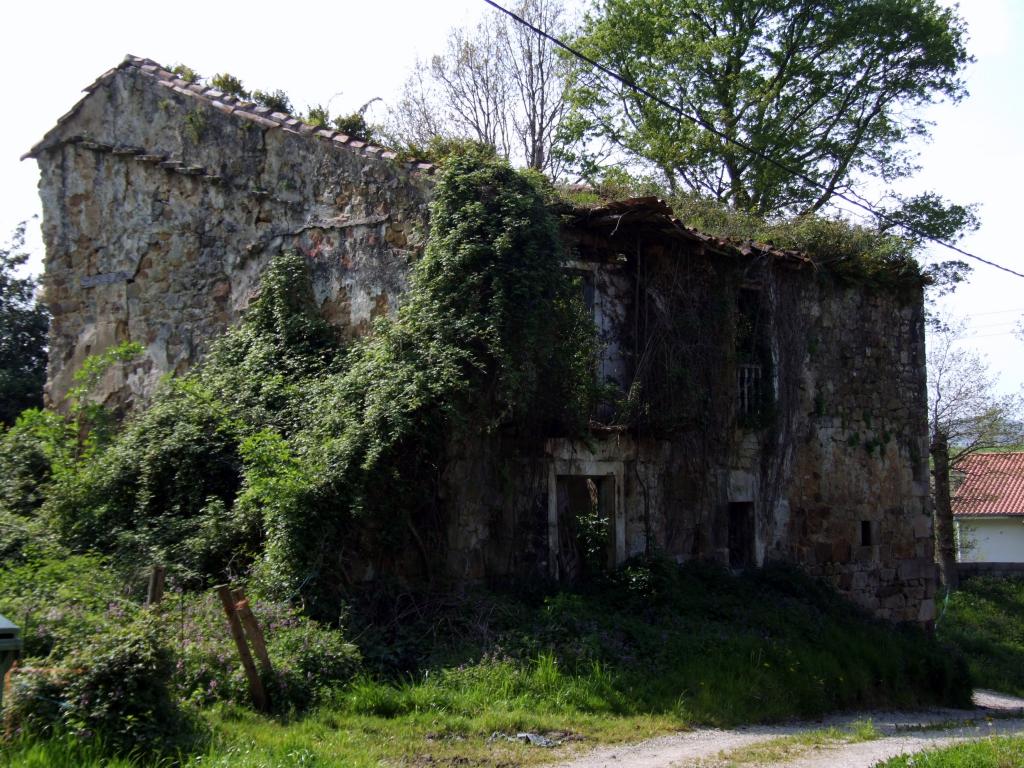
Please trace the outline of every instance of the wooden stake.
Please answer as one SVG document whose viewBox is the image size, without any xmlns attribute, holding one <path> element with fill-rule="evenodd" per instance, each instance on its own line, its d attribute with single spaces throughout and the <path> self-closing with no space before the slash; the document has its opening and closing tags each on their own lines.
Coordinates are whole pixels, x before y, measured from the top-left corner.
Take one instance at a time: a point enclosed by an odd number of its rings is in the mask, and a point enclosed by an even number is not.
<svg viewBox="0 0 1024 768">
<path fill-rule="evenodd" d="M 248 639 L 251 644 L 257 659 L 260 663 L 261 669 L 265 677 L 269 677 L 272 673 L 272 668 L 263 633 L 256 618 L 251 609 L 242 589 L 235 589 L 232 594 L 235 604 L 235 609 L 241 621 Z"/>
<path fill-rule="evenodd" d="M 160 565 L 154 565 L 150 574 L 147 592 L 146 606 L 149 607 L 159 604 L 163 596 L 166 570 L 164 566 Z"/>
<path fill-rule="evenodd" d="M 235 608 L 235 604 L 230 588 L 226 585 L 221 585 L 215 588 L 224 608 L 228 621 L 231 634 L 237 647 L 242 664 L 249 683 L 254 705 L 260 711 L 267 711 L 267 698 L 258 672 L 247 644 L 242 626 Z"/>
</svg>

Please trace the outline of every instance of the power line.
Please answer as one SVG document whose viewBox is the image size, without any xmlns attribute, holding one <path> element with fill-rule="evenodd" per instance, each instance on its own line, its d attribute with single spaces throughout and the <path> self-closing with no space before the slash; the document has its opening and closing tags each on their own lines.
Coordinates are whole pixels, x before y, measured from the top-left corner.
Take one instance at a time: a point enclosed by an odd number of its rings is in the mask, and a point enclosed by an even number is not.
<svg viewBox="0 0 1024 768">
<path fill-rule="evenodd" d="M 761 152 L 742 140 L 732 137 L 713 126 L 706 123 L 617 72 L 605 66 L 493 0 L 483 0 L 489 5 L 581 60 L 630 89 L 685 119 L 702 129 L 770 163 L 785 172 L 813 186 L 828 191 L 825 184 Z M 915 225 L 874 208 L 844 193 L 835 191 L 831 195 L 870 214 L 880 221 L 899 226 L 918 237 L 944 247 L 961 255 L 1024 279 L 1024 274 L 967 251 L 952 243 L 928 234 Z"/>
</svg>

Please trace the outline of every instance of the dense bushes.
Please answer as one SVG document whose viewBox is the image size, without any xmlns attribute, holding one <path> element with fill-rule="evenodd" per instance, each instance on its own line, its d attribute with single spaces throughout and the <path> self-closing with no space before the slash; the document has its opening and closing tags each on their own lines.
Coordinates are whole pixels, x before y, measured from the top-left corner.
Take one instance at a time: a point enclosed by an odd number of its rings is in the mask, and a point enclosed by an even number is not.
<svg viewBox="0 0 1024 768">
<path fill-rule="evenodd" d="M 125 624 L 105 626 L 101 632 L 87 632 L 78 637 L 74 650 L 58 658 L 59 668 L 30 668 L 15 677 L 11 699 L 4 711 L 7 730 L 22 737 L 68 736 L 81 740 L 100 739 L 113 753 L 164 751 L 187 740 L 191 736 L 188 720 L 171 694 L 172 654 L 154 621 L 147 616 Z"/>
<path fill-rule="evenodd" d="M 396 318 L 379 320 L 372 336 L 345 350 L 317 310 L 304 258 L 289 253 L 276 256 L 262 277 L 261 292 L 238 327 L 231 329 L 196 370 L 164 384 L 149 407 L 133 416 L 118 435 L 107 434 L 100 409 L 88 403 L 88 385 L 110 364 L 121 361 L 131 350 L 91 362 L 73 402 L 75 428 L 61 433 L 52 416 L 34 415 L 49 431 L 27 423 L 6 435 L 0 453 L 12 455 L 9 514 L 42 517 L 72 549 L 95 548 L 114 555 L 123 570 L 156 561 L 175 566 L 193 587 L 246 574 L 252 566 L 265 592 L 294 597 L 300 589 L 308 609 L 328 616 L 338 607 L 337 587 L 349 581 L 342 562 L 354 557 L 371 562 L 380 553 L 404 549 L 410 537 L 441 536 L 436 493 L 447 444 L 459 436 L 499 429 L 530 435 L 580 430 L 592 408 L 595 342 L 580 299 L 561 266 L 557 228 L 534 179 L 481 152 L 469 150 L 453 155 L 441 174 L 432 208 L 433 234 L 423 257 L 414 265 L 410 290 Z"/>
<path fill-rule="evenodd" d="M 325 695 L 350 681 L 361 669 L 360 653 L 339 629 L 332 629 L 305 617 L 292 605 L 256 600 L 251 605 L 263 630 L 274 671 L 273 678 L 265 681 L 272 709 L 278 713 L 306 710 L 320 702 Z M 174 595 L 161 607 L 160 620 L 166 641 L 176 648 L 177 661 L 172 683 L 179 698 L 194 705 L 204 706 L 217 702 L 228 702 L 248 706 L 251 702 L 248 685 L 238 661 L 237 652 L 227 632 L 222 606 L 213 594 L 195 595 Z"/>
</svg>

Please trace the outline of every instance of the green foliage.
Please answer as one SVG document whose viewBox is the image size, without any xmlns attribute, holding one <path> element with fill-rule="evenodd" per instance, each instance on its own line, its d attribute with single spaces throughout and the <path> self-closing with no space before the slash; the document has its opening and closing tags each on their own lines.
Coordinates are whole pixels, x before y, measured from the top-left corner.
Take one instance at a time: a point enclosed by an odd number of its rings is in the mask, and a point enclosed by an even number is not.
<svg viewBox="0 0 1024 768">
<path fill-rule="evenodd" d="M 344 577 L 329 570 L 338 567 L 339 547 L 358 540 L 352 529 L 357 520 L 371 527 L 377 542 L 399 548 L 413 519 L 433 506 L 446 444 L 453 436 L 478 434 L 480 430 L 519 429 L 527 432 L 536 425 L 577 429 L 589 412 L 594 331 L 559 264 L 559 243 L 554 222 L 531 181 L 492 158 L 470 152 L 452 158 L 442 171 L 432 207 L 432 236 L 424 257 L 415 265 L 409 293 L 395 321 L 379 321 L 372 337 L 356 345 L 347 358 L 344 372 L 328 380 L 305 429 L 293 439 L 295 459 L 254 463 L 254 468 L 281 466 L 287 495 L 264 507 L 277 510 L 277 518 L 266 525 L 274 540 L 267 550 L 265 582 L 288 594 L 315 574 L 329 582 Z M 258 486 L 269 487 L 266 478 L 260 477 Z"/>
<path fill-rule="evenodd" d="M 198 144 L 202 138 L 206 127 L 206 118 L 203 111 L 197 109 L 188 112 L 184 120 L 184 129 L 188 137 L 194 144 Z"/>
<path fill-rule="evenodd" d="M 262 106 L 267 107 L 274 111 L 289 114 L 294 111 L 287 93 L 279 89 L 271 91 L 254 90 L 251 95 L 253 101 Z"/>
<path fill-rule="evenodd" d="M 303 118 L 305 122 L 316 127 L 325 128 L 330 124 L 330 116 L 327 108 L 321 105 L 317 105 L 309 108 L 307 115 Z"/>
<path fill-rule="evenodd" d="M 1005 736 L 985 738 L 975 741 L 917 753 L 910 755 L 900 755 L 879 764 L 876 768 L 1011 768 L 1024 764 L 1024 736 Z"/>
<path fill-rule="evenodd" d="M 0 247 L 0 429 L 13 424 L 19 413 L 27 408 L 41 406 L 47 359 L 46 352 L 49 312 L 37 299 L 37 280 L 32 277 L 20 277 L 16 274 L 28 262 L 29 254 L 23 250 L 27 222 L 23 222 L 14 230 L 9 247 Z"/>
<path fill-rule="evenodd" d="M 249 100 L 250 94 L 240 79 L 226 72 L 214 75 L 210 82 L 211 87 L 221 91 L 226 94 L 231 95 L 243 100 Z"/>
<path fill-rule="evenodd" d="M 41 413 L 26 418 L 0 440 L 0 464 L 13 470 L 3 478 L 0 510 L 25 517 L 38 511 L 65 542 L 76 548 L 96 547 L 116 554 L 122 568 L 157 561 L 176 564 L 194 585 L 243 571 L 258 553 L 262 540 L 263 510 L 234 503 L 242 484 L 241 442 L 262 427 L 291 434 L 301 422 L 317 377 L 338 364 L 337 333 L 317 314 L 304 261 L 291 253 L 278 257 L 265 273 L 261 291 L 242 324 L 214 344 L 206 362 L 190 375 L 164 383 L 148 408 L 133 415 L 116 437 L 111 432 L 115 420 L 102 406 L 89 402 L 88 394 L 112 363 L 127 360 L 139 351 L 138 345 L 125 344 L 86 360 L 69 395 L 71 418 L 67 423 L 55 414 Z"/>
<path fill-rule="evenodd" d="M 914 256 L 916 247 L 913 242 L 897 234 L 854 224 L 843 219 L 815 215 L 769 219 L 757 214 L 737 210 L 709 198 L 689 193 L 672 197 L 671 202 L 676 215 L 688 226 L 724 239 L 765 243 L 781 249 L 800 251 L 833 274 L 848 280 L 877 285 L 920 285 L 926 281 Z"/>
<path fill-rule="evenodd" d="M 293 605 L 251 599 L 250 605 L 262 628 L 273 667 L 273 677 L 265 680 L 271 705 L 276 713 L 302 712 L 322 702 L 332 692 L 347 684 L 359 671 L 361 662 L 358 650 L 346 640 L 344 632 L 328 627 L 302 616 Z M 249 707 L 251 701 L 249 687 L 240 665 L 235 647 L 227 629 L 221 604 L 214 595 L 207 593 L 198 595 L 182 594 L 169 596 L 161 606 L 159 616 L 165 642 L 174 647 L 177 659 L 171 683 L 178 698 L 192 705 L 205 707 L 222 701 Z"/>
<path fill-rule="evenodd" d="M 503 708 L 558 712 L 568 711 L 672 714 L 679 722 L 729 724 L 815 715 L 837 709 L 969 702 L 971 682 L 959 658 L 916 629 L 896 629 L 860 614 L 828 587 L 789 568 L 773 567 L 737 578 L 714 566 L 692 564 L 680 567 L 666 560 L 631 561 L 609 580 L 581 593 L 560 593 L 538 600 L 478 594 L 450 602 L 437 595 L 406 596 L 402 615 L 418 617 L 396 628 L 385 613 L 373 615 L 373 627 L 359 627 L 360 603 L 354 607 L 354 622 L 367 664 L 404 678 L 425 678 L 423 684 L 398 685 L 389 693 L 379 691 L 379 683 L 352 690 L 351 706 L 372 708 L 375 697 L 394 713 L 423 710 L 424 696 L 437 695 L 436 707 L 468 712 L 501 702 Z M 559 673 L 548 687 L 517 682 L 542 662 Z M 465 676 L 440 672 L 467 669 Z M 479 674 L 480 687 L 467 683 Z"/>
<path fill-rule="evenodd" d="M 969 62 L 965 24 L 955 10 L 932 0 L 892 3 L 885 0 L 708 3 L 701 0 L 671 0 L 655 5 L 628 0 L 602 0 L 585 22 L 577 47 L 697 120 L 696 124 L 587 68 L 579 69 L 569 97 L 576 111 L 566 125 L 570 135 L 588 149 L 600 137 L 659 168 L 673 187 L 706 195 L 761 214 L 813 212 L 858 176 L 869 175 L 888 180 L 909 175 L 915 168 L 904 142 L 928 134 L 928 125 L 914 109 L 944 99 L 957 101 L 966 94 L 960 74 Z M 719 134 L 756 149 L 757 155 L 704 129 L 711 125 Z M 798 174 L 783 171 L 775 162 L 796 170 Z"/>
<path fill-rule="evenodd" d="M 356 139 L 366 142 L 371 142 L 376 140 L 373 129 L 366 120 L 363 112 L 354 112 L 354 113 L 337 117 L 332 121 L 335 129 Z"/>
<path fill-rule="evenodd" d="M 190 83 L 199 83 L 202 79 L 202 75 L 185 64 L 179 63 L 174 66 L 170 71 L 180 78 Z"/>
<path fill-rule="evenodd" d="M 171 695 L 170 683 L 173 666 L 172 654 L 163 641 L 155 622 L 144 617 L 128 624 L 108 626 L 103 633 L 86 633 L 74 651 L 62 659 L 64 666 L 57 672 L 19 675 L 4 715 L 7 729 L 23 736 L 65 735 L 80 740 L 100 739 L 106 749 L 115 754 L 142 753 L 165 751 L 189 736 L 189 727 Z"/>
<path fill-rule="evenodd" d="M 937 635 L 945 642 L 956 648 L 967 659 L 972 675 L 979 685 L 1024 697 L 1024 581 L 1008 579 L 973 578 L 964 582 L 958 590 L 950 595 L 945 611 L 938 622 Z"/>
<path fill-rule="evenodd" d="M 31 517 L 43 502 L 53 462 L 66 463 L 75 452 L 76 432 L 71 424 L 55 412 L 31 409 L 23 412 L 13 426 L 0 434 L 0 515 L 24 519 Z"/>
<path fill-rule="evenodd" d="M 480 158 L 488 158 L 497 159 L 497 151 L 494 146 L 471 139 L 453 138 L 436 135 L 430 138 L 425 144 L 408 144 L 398 150 L 398 157 L 403 160 L 427 162 L 442 164 L 451 158 L 468 155 Z"/>
<path fill-rule="evenodd" d="M 20 561 L 6 560 L 0 572 L 0 613 L 19 624 L 22 630 L 25 656 L 63 658 L 72 652 L 82 640 L 132 616 L 136 612 L 134 606 L 123 599 L 119 583 L 107 559 L 93 554 L 73 554 L 43 537 L 35 538 L 22 550 Z"/>
<path fill-rule="evenodd" d="M 252 608 L 263 626 L 277 674 L 267 685 L 281 714 L 319 706 L 319 713 L 283 722 L 260 718 L 229 706 L 248 702 L 248 692 L 218 604 L 212 595 L 169 595 L 150 620 L 120 619 L 124 629 L 97 629 L 96 648 L 73 650 L 61 659 L 102 659 L 89 685 L 119 706 L 111 672 L 120 669 L 130 682 L 162 668 L 146 650 L 169 645 L 177 655 L 167 685 L 175 698 L 201 708 L 216 730 L 215 747 L 194 759 L 196 765 L 262 765 L 296 754 L 367 766 L 415 752 L 464 756 L 494 732 L 570 730 L 586 738 L 621 740 L 698 723 L 729 724 L 814 716 L 843 707 L 963 704 L 971 686 L 953 655 L 917 630 L 897 630 L 864 617 L 828 588 L 790 569 L 772 568 L 738 577 L 713 567 L 653 560 L 632 562 L 615 577 L 584 592 L 533 596 L 465 591 L 453 593 L 368 592 L 353 604 L 349 618 L 374 670 L 391 672 L 390 677 L 360 673 L 359 657 L 340 631 L 303 619 L 293 606 L 256 600 Z M 38 717 L 27 732 L 53 722 L 54 702 L 63 701 L 71 682 L 46 677 L 33 684 L 41 699 L 18 699 L 19 718 Z M 1 760 L 26 768 L 30 752 L 45 747 L 24 737 Z M 61 755 L 63 741 L 51 741 L 45 749 Z M 144 698 L 139 702 L 145 712 L 163 712 Z M 486 759 L 501 762 L 489 743 Z M 114 710 L 96 705 L 97 717 Z M 147 713 L 133 727 L 142 732 Z"/>
</svg>

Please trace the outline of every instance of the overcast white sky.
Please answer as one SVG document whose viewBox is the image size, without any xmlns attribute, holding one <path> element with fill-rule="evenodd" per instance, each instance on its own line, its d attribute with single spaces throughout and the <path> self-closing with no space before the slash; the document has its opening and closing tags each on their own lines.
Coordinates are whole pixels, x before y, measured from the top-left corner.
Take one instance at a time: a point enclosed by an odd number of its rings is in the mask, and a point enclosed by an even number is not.
<svg viewBox="0 0 1024 768">
<path fill-rule="evenodd" d="M 129 53 L 170 64 L 184 62 L 206 76 L 228 70 L 254 88 L 287 90 L 297 109 L 332 100 L 332 113 L 349 112 L 373 97 L 392 98 L 417 58 L 440 50 L 449 27 L 468 23 L 491 11 L 482 0 L 380 0 L 358 3 L 336 0 L 332 3 L 240 2 L 55 2 L 3 2 L 0 11 L 3 121 L 0 131 L 0 242 L 21 221 L 39 212 L 36 164 L 18 159 L 81 97 L 81 89 Z M 1024 272 L 1021 197 L 1024 161 L 1024 0 L 968 0 L 960 10 L 968 21 L 976 63 L 967 71 L 971 97 L 957 106 L 934 109 L 934 142 L 922 148 L 922 171 L 904 191 L 933 189 L 957 201 L 981 203 L 982 229 L 961 243 L 966 249 Z M 971 324 L 967 344 L 988 355 L 1005 391 L 1017 391 L 1024 383 L 1024 343 L 1011 332 L 1024 316 L 1024 280 L 978 264 L 971 281 L 948 302 L 949 309 Z M 948 258 L 934 248 L 935 257 Z"/>
</svg>

